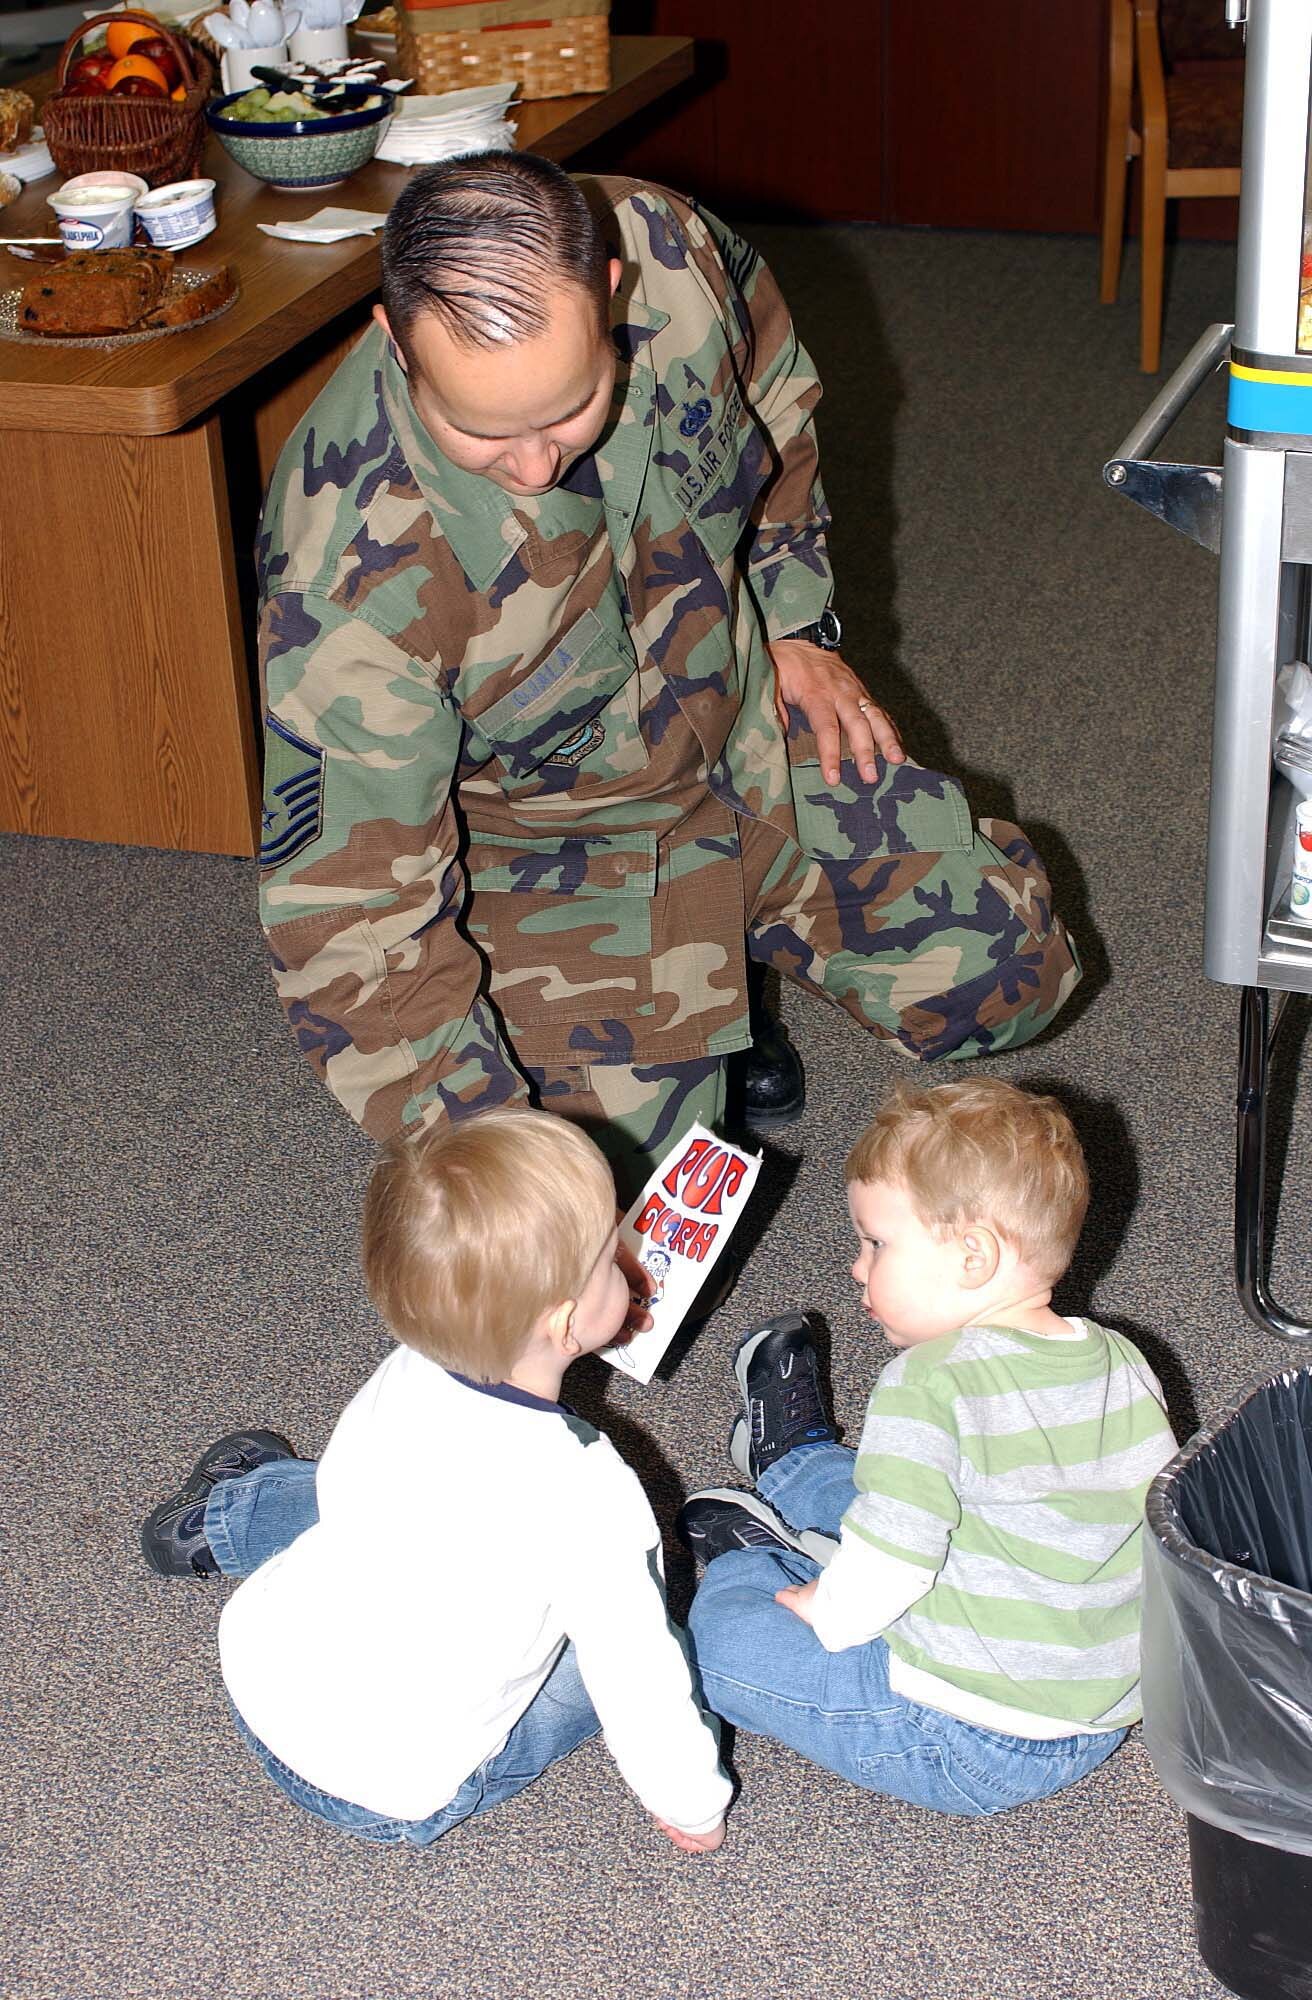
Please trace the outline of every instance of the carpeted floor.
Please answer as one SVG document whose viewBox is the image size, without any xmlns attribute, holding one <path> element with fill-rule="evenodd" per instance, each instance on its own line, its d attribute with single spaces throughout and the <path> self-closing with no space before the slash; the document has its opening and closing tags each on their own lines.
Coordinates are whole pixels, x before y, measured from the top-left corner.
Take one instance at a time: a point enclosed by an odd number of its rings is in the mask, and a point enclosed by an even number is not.
<svg viewBox="0 0 1312 2000">
<path fill-rule="evenodd" d="M 4 2000 L 604 2000 L 750 2000 L 783 1993 L 849 2000 L 1190 2000 L 1221 1992 L 1195 1956 L 1183 1828 L 1136 1739 L 1065 1798 L 992 1821 L 945 1821 L 861 1794 L 767 1742 L 738 1741 L 741 1794 L 720 1856 L 685 1860 L 658 1836 L 594 1743 L 510 1805 L 422 1854 L 357 1846 L 302 1817 L 258 1778 L 227 1723 L 213 1640 L 223 1586 L 163 1585 L 139 1564 L 137 1522 L 212 1436 L 239 1420 L 275 1424 L 311 1453 L 387 1345 L 355 1273 L 354 1228 L 370 1148 L 295 1058 L 267 980 L 249 865 L 9 837 L 2 841 L 5 1389 L 0 1419 L 0 1514 L 5 1530 L 3 1827 L 8 1846 L 0 1980 Z M 1200 974 L 1215 562 L 1103 490 L 1099 468 L 1156 388 L 1136 372 L 1136 297 L 1099 309 L 1093 242 L 832 229 L 759 230 L 828 386 L 820 424 L 850 651 L 901 720 L 914 755 L 965 773 L 977 811 L 1013 810 L 1045 854 L 1089 965 L 1086 986 L 1049 1043 L 996 1063 L 1001 1074 L 1055 1085 L 1079 1114 L 1098 1184 L 1085 1246 L 1059 1304 L 1093 1311 L 1139 1338 L 1168 1381 L 1182 1435 L 1288 1354 L 1242 1319 L 1229 1275 L 1236 1002 Z M 839 1171 L 844 1148 L 890 1078 L 891 1063 L 843 1018 L 790 994 L 784 1002 L 811 1076 L 807 1116 L 772 1148 L 758 1203 L 759 1245 L 729 1304 L 650 1390 L 588 1363 L 569 1387 L 636 1463 L 666 1524 L 689 1486 L 726 1476 L 730 1344 L 757 1317 L 797 1303 L 823 1315 L 840 1420 L 852 1431 L 881 1358 L 856 1311 Z M 1176 256 L 1166 366 L 1231 305 L 1233 252 L 1189 245 Z M 1293 1104 L 1276 1277 L 1293 1304 L 1310 1304 L 1308 1148 Z M 1221 393 L 1211 390 L 1177 432 L 1173 456 L 1219 452 Z M 670 1547 L 672 1598 L 687 1603 L 687 1559 Z"/>
</svg>

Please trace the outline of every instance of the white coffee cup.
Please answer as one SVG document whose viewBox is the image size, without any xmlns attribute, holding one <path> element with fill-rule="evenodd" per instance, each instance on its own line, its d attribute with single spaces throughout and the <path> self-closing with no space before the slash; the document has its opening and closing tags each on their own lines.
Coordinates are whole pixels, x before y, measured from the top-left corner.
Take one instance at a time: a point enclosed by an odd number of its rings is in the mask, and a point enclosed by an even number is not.
<svg viewBox="0 0 1312 2000">
<path fill-rule="evenodd" d="M 348 58 L 350 53 L 346 25 L 315 30 L 300 28 L 292 36 L 289 43 L 290 56 L 295 61 L 311 65 Z"/>
<path fill-rule="evenodd" d="M 221 79 L 225 93 L 242 92 L 262 82 L 254 73 L 256 68 L 280 68 L 288 59 L 287 43 L 284 41 L 264 48 L 242 48 L 224 51 L 221 60 Z"/>
</svg>

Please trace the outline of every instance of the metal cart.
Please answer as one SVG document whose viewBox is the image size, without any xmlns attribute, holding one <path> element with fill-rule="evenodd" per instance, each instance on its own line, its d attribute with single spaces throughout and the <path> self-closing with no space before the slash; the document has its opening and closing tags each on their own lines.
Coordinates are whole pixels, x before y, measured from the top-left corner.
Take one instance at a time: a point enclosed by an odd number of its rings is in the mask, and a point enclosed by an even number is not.
<svg viewBox="0 0 1312 2000">
<path fill-rule="evenodd" d="M 1272 1044 L 1290 993 L 1312 993 L 1312 924 L 1293 917 L 1290 899 L 1297 775 L 1312 746 L 1273 737 L 1277 675 L 1288 662 L 1312 659 L 1312 288 L 1302 297 L 1305 242 L 1312 251 L 1312 180 L 1309 163 L 1312 86 L 1312 0 L 1227 0 L 1226 17 L 1246 34 L 1246 84 L 1235 320 L 1208 329 L 1104 469 L 1106 483 L 1221 557 L 1204 956 L 1207 976 L 1240 989 L 1234 1249 L 1236 1286 L 1244 1308 L 1259 1325 L 1291 1341 L 1312 1340 L 1312 1325 L 1284 1311 L 1270 1295 L 1264 1225 L 1268 1090 Z M 1230 382 L 1222 468 L 1163 462 L 1151 455 L 1202 382 L 1228 360 Z"/>
</svg>

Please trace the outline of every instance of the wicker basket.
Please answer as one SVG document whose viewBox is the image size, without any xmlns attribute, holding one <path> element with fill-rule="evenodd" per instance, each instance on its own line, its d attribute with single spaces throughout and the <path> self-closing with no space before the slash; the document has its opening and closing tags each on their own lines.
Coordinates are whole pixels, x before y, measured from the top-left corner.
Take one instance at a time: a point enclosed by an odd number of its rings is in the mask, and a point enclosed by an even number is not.
<svg viewBox="0 0 1312 2000">
<path fill-rule="evenodd" d="M 212 81 L 212 67 L 196 45 L 147 14 L 124 10 L 95 16 L 72 34 L 61 52 L 57 73 L 61 87 L 82 41 L 96 28 L 125 20 L 143 23 L 161 34 L 170 44 L 177 59 L 186 95 L 183 99 L 103 96 L 67 97 L 52 94 L 42 107 L 42 125 L 54 164 L 66 176 L 95 171 L 115 170 L 137 174 L 153 187 L 194 175 L 206 137 L 204 109 Z"/>
<path fill-rule="evenodd" d="M 605 90 L 611 81 L 607 0 L 440 0 L 425 5 L 403 4 L 397 7 L 399 69 L 416 80 L 422 94 L 436 94 L 485 83 L 519 81 L 521 100 L 547 99 Z"/>
</svg>

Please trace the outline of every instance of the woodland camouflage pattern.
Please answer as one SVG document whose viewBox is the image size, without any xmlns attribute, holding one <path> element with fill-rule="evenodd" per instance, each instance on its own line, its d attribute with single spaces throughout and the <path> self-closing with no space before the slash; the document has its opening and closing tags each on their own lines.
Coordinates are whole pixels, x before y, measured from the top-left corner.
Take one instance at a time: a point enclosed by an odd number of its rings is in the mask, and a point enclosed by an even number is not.
<svg viewBox="0 0 1312 2000">
<path fill-rule="evenodd" d="M 720 1057 L 749 1045 L 744 948 L 818 988 L 906 1054 L 933 1059 L 1023 1043 L 1056 1012 L 1080 975 L 1039 860 L 1014 826 L 974 828 L 958 784 L 914 765 L 886 766 L 872 788 L 848 764 L 830 789 L 797 715 L 786 742 L 777 721 L 767 643 L 817 620 L 833 593 L 812 418 L 821 388 L 767 267 L 711 216 L 661 188 L 613 179 L 590 184 L 625 270 L 611 319 L 620 362 L 609 427 L 553 492 L 525 500 L 450 465 L 420 424 L 386 339 L 374 328 L 346 360 L 283 450 L 261 527 L 261 657 L 268 716 L 261 909 L 280 995 L 298 1044 L 352 1115 L 376 1137 L 526 1095 L 526 1072 L 545 1105 L 617 1120 L 630 1142 L 660 1151 L 696 1107 L 714 1107 Z"/>
</svg>

